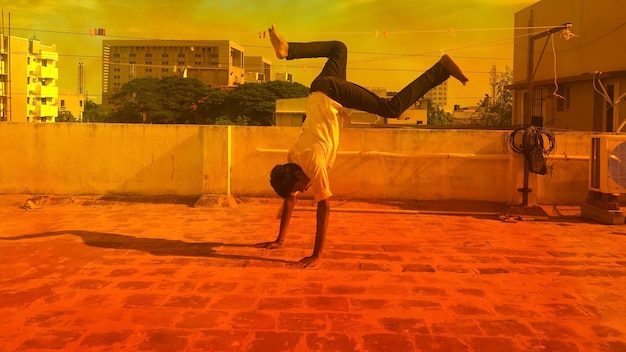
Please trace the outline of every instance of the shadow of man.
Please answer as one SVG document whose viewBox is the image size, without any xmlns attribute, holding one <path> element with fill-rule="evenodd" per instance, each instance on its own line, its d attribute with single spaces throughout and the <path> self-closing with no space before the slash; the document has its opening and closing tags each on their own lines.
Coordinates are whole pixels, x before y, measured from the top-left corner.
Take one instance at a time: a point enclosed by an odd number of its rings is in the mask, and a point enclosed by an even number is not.
<svg viewBox="0 0 626 352">
<path fill-rule="evenodd" d="M 233 244 L 217 242 L 187 242 L 180 240 L 176 240 L 157 238 L 145 238 L 128 235 L 123 235 L 114 233 L 80 230 L 64 230 L 62 231 L 54 231 L 0 238 L 3 241 L 16 241 L 39 238 L 69 235 L 80 237 L 85 245 L 95 247 L 113 249 L 125 249 L 139 251 L 149 253 L 156 256 L 176 256 L 216 258 L 238 260 L 251 260 L 289 264 L 293 264 L 294 262 L 279 259 L 267 258 L 257 256 L 230 254 L 220 254 L 215 248 L 224 247 L 255 248 L 249 244 Z"/>
</svg>

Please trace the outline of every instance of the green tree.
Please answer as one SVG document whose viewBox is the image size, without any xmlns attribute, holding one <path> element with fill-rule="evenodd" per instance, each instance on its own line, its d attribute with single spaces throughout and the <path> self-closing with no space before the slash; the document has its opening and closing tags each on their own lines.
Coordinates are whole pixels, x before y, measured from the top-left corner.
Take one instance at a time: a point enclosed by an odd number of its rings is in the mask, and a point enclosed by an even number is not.
<svg viewBox="0 0 626 352">
<path fill-rule="evenodd" d="M 249 119 L 244 119 L 239 121 L 248 121 L 252 125 L 272 125 L 273 112 L 275 111 L 275 101 L 276 97 L 264 84 L 258 83 L 242 84 L 230 92 L 227 98 L 228 114 L 231 119 L 234 117 L 244 117 Z"/>
<path fill-rule="evenodd" d="M 216 121 L 226 116 L 226 101 L 228 96 L 228 92 L 220 89 L 216 89 L 208 88 L 206 95 L 193 104 L 192 108 L 194 123 L 199 124 L 216 124 Z"/>
<path fill-rule="evenodd" d="M 433 104 L 431 100 L 427 100 L 427 125 L 452 125 L 452 118 L 449 113 L 446 113 L 443 108 Z"/>
<path fill-rule="evenodd" d="M 229 92 L 217 90 L 209 90 L 206 96 L 197 102 L 194 119 L 197 123 L 220 124 L 249 125 L 270 125 L 274 123 L 273 118 L 277 99 L 304 97 L 308 96 L 309 88 L 301 84 L 279 81 L 270 81 L 272 82 L 242 84 Z"/>
<path fill-rule="evenodd" d="M 59 111 L 58 115 L 55 120 L 57 122 L 76 122 L 77 120 L 70 111 Z"/>
<path fill-rule="evenodd" d="M 480 113 L 478 124 L 486 126 L 511 126 L 512 122 L 512 102 L 513 98 L 511 90 L 505 88 L 506 86 L 511 84 L 513 76 L 512 69 L 507 66 L 504 72 L 499 72 L 495 87 L 495 100 L 492 96 L 492 103 L 487 109 L 487 110 Z"/>
<path fill-rule="evenodd" d="M 308 88 L 301 84 L 278 81 L 244 84 L 237 87 L 231 91 L 226 91 L 205 87 L 200 81 L 176 76 L 172 76 L 161 79 L 151 78 L 142 78 L 133 80 L 123 85 L 120 91 L 111 96 L 110 101 L 114 111 L 106 118 L 110 122 L 183 123 L 216 124 L 272 125 L 276 99 L 303 97 L 308 96 Z"/>
<path fill-rule="evenodd" d="M 175 123 L 189 123 L 194 122 L 194 106 L 206 93 L 206 88 L 199 80 L 184 78 L 177 76 L 170 76 L 162 79 L 152 78 L 145 78 L 135 79 L 123 85 L 120 91 L 111 96 L 110 102 L 114 107 L 110 121 L 115 122 Z"/>
<path fill-rule="evenodd" d="M 309 93 L 309 88 L 299 83 L 295 82 L 292 83 L 284 81 L 271 81 L 261 84 L 266 88 L 278 99 L 297 98 L 302 97 L 306 97 Z"/>
<path fill-rule="evenodd" d="M 107 113 L 101 110 L 101 106 L 92 101 L 86 100 L 83 115 L 83 122 L 107 122 Z"/>
<path fill-rule="evenodd" d="M 161 98 L 161 109 L 160 114 L 154 114 L 154 122 L 163 123 L 190 123 L 194 122 L 193 117 L 193 107 L 196 102 L 206 95 L 207 87 L 200 81 L 196 79 L 183 78 L 178 76 L 164 77 L 160 82 L 159 95 Z"/>
</svg>

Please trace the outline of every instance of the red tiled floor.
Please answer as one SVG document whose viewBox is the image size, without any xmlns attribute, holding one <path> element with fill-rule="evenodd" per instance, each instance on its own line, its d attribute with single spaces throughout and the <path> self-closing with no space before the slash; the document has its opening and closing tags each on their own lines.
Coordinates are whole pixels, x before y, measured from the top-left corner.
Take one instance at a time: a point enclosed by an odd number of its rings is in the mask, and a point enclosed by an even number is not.
<svg viewBox="0 0 626 352">
<path fill-rule="evenodd" d="M 626 351 L 626 227 L 585 222 L 574 217 L 535 221 L 504 222 L 489 216 L 348 212 L 332 212 L 324 261 L 317 267 L 300 271 L 290 265 L 313 250 L 315 213 L 296 210 L 284 249 L 269 251 L 250 247 L 253 243 L 275 239 L 279 201 L 258 200 L 242 203 L 236 208 L 194 208 L 184 204 L 159 204 L 104 202 L 88 205 L 64 203 L 31 210 L 20 209 L 15 197 L 4 196 L 0 205 L 0 351 L 491 351 Z"/>
</svg>

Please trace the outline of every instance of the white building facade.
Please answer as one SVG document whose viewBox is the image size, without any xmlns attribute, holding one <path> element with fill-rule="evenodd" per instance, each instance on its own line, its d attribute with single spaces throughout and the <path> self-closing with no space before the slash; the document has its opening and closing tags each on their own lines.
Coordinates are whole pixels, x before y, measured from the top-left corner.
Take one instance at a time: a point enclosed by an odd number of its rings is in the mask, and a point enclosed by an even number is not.
<svg viewBox="0 0 626 352">
<path fill-rule="evenodd" d="M 58 112 L 58 55 L 55 45 L 44 45 L 36 38 L 28 39 L 1 35 L 0 40 L 0 120 L 16 122 L 55 122 Z"/>
</svg>

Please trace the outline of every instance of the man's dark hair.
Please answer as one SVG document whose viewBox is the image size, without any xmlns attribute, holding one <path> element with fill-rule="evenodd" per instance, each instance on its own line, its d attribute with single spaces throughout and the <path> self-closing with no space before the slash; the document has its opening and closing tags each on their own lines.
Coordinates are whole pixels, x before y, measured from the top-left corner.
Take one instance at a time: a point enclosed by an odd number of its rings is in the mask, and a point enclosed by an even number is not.
<svg viewBox="0 0 626 352">
<path fill-rule="evenodd" d="M 275 191 L 280 197 L 285 198 L 289 197 L 293 190 L 294 186 L 297 181 L 296 172 L 297 170 L 301 170 L 300 166 L 294 163 L 286 163 L 288 164 L 277 165 L 272 169 L 270 177 L 270 183 L 272 187 Z"/>
</svg>

